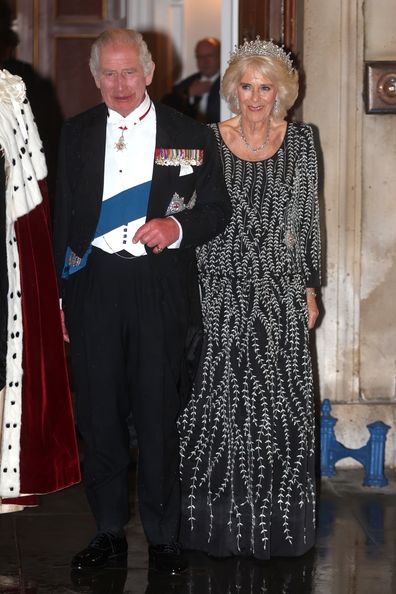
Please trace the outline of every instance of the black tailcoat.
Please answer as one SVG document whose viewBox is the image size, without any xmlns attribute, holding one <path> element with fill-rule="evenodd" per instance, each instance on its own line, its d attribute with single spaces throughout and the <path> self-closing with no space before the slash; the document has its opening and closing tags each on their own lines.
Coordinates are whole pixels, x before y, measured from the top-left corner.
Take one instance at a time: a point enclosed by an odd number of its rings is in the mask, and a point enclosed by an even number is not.
<svg viewBox="0 0 396 594">
<path fill-rule="evenodd" d="M 190 173 L 180 176 L 181 166 L 154 163 L 148 207 L 147 220 L 164 217 L 175 193 L 187 204 L 195 201 L 194 206 L 173 214 L 182 226 L 183 236 L 180 248 L 164 250 L 159 256 L 146 247 L 147 255 L 133 260 L 124 260 L 96 249 L 89 255 L 87 266 L 62 283 L 66 319 L 71 340 L 71 359 L 77 397 L 77 421 L 86 444 L 84 470 L 87 493 L 99 530 L 120 530 L 128 520 L 127 476 L 128 450 L 124 419 L 132 409 L 139 445 L 139 502 L 142 521 L 148 540 L 156 545 L 176 538 L 179 509 L 176 417 L 181 405 L 181 391 L 186 392 L 186 346 L 200 323 L 199 297 L 194 248 L 222 232 L 230 217 L 230 208 L 213 133 L 209 128 L 161 104 L 156 104 L 157 128 L 156 149 L 199 149 L 203 156 L 202 163 L 193 165 Z M 92 243 L 100 213 L 103 192 L 107 107 L 102 104 L 69 120 L 64 127 L 61 140 L 57 197 L 55 206 L 54 241 L 57 270 L 61 276 L 67 246 L 81 258 Z M 135 292 L 146 291 L 144 299 L 133 296 Z M 123 330 L 117 335 L 120 316 Z"/>
<path fill-rule="evenodd" d="M 147 220 L 164 216 L 175 192 L 187 202 L 196 190 L 196 203 L 193 209 L 187 209 L 175 215 L 183 228 L 183 239 L 180 250 L 172 250 L 185 260 L 185 250 L 204 243 L 222 231 L 230 217 L 230 206 L 218 158 L 213 134 L 208 128 L 161 104 L 156 104 L 157 124 L 156 148 L 190 148 L 203 150 L 203 165 L 194 166 L 192 175 L 180 176 L 180 166 L 154 165 L 148 208 Z M 93 239 L 101 208 L 103 189 L 107 110 L 104 103 L 67 121 L 63 130 L 60 148 L 60 162 L 54 224 L 54 246 L 57 272 L 60 277 L 66 250 L 68 246 L 80 257 L 84 254 Z M 161 265 L 166 266 L 168 260 L 164 254 Z M 152 257 L 151 250 L 147 249 L 148 255 Z M 187 258 L 194 258 L 191 251 Z M 172 267 L 176 263 L 172 257 Z"/>
</svg>

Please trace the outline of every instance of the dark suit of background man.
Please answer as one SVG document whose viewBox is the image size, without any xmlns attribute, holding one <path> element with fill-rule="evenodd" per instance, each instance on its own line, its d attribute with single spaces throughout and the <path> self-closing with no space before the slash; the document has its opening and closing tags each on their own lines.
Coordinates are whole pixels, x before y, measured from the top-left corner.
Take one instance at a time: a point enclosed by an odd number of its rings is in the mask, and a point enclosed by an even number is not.
<svg viewBox="0 0 396 594">
<path fill-rule="evenodd" d="M 85 442 L 84 478 L 87 495 L 97 526 L 97 533 L 89 545 L 72 559 L 72 567 L 77 570 L 107 565 L 125 558 L 128 545 L 123 531 L 129 519 L 128 500 L 129 440 L 127 418 L 132 410 L 139 446 L 138 489 L 141 520 L 149 543 L 150 564 L 155 568 L 176 573 L 186 568 L 177 543 L 179 520 L 178 438 L 176 424 L 186 380 L 185 346 L 188 337 L 200 321 L 193 306 L 199 303 L 194 248 L 222 231 L 229 220 L 229 208 L 212 131 L 164 105 L 152 103 L 146 91 L 153 78 L 154 65 L 146 45 L 138 32 L 112 29 L 101 34 L 92 47 L 90 68 L 105 102 L 67 121 L 62 133 L 54 234 L 57 267 L 62 280 L 63 311 L 70 339 L 72 368 L 76 391 L 77 424 Z"/>
<path fill-rule="evenodd" d="M 174 86 L 172 92 L 163 98 L 163 103 L 169 105 L 193 118 L 205 123 L 220 122 L 220 43 L 218 39 L 212 37 L 208 37 L 199 41 L 196 46 L 195 51 L 197 66 L 199 71 L 184 79 Z"/>
</svg>

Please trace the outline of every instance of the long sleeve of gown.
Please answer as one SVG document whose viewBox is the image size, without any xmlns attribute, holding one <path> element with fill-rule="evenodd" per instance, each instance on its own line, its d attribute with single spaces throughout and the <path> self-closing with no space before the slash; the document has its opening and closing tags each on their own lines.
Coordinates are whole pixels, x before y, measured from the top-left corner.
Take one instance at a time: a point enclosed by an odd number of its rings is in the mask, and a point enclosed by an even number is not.
<svg viewBox="0 0 396 594">
<path fill-rule="evenodd" d="M 319 287 L 321 282 L 320 271 L 321 247 L 319 217 L 317 153 L 315 147 L 312 128 L 308 125 L 301 125 L 301 144 L 299 180 L 300 186 L 300 191 L 298 204 L 299 212 L 300 229 L 299 236 L 299 245 L 301 261 L 304 276 L 307 287 Z"/>
</svg>

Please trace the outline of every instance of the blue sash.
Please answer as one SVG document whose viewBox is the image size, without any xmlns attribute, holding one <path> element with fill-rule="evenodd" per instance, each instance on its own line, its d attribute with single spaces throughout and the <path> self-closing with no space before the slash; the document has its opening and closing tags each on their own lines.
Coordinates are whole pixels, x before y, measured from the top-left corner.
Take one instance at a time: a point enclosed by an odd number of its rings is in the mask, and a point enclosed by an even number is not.
<svg viewBox="0 0 396 594">
<path fill-rule="evenodd" d="M 102 202 L 101 210 L 94 238 L 101 236 L 128 223 L 146 216 L 151 184 L 151 180 L 142 184 L 135 186 L 120 193 Z M 65 262 L 62 274 L 62 278 L 66 279 L 71 275 L 84 267 L 92 250 L 92 246 L 90 246 L 81 258 L 78 256 L 68 247 L 66 251 Z"/>
</svg>

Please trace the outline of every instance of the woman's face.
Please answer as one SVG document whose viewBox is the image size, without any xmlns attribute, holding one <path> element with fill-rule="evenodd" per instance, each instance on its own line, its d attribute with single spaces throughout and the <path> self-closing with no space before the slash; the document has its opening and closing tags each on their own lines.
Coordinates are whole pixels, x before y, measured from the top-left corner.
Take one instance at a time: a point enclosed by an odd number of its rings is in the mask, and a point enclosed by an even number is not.
<svg viewBox="0 0 396 594">
<path fill-rule="evenodd" d="M 255 68 L 249 67 L 242 76 L 237 87 L 237 95 L 239 102 L 242 117 L 250 120 L 259 122 L 267 120 L 271 114 L 277 93 L 277 89 L 274 83 L 269 79 L 264 76 Z"/>
</svg>

